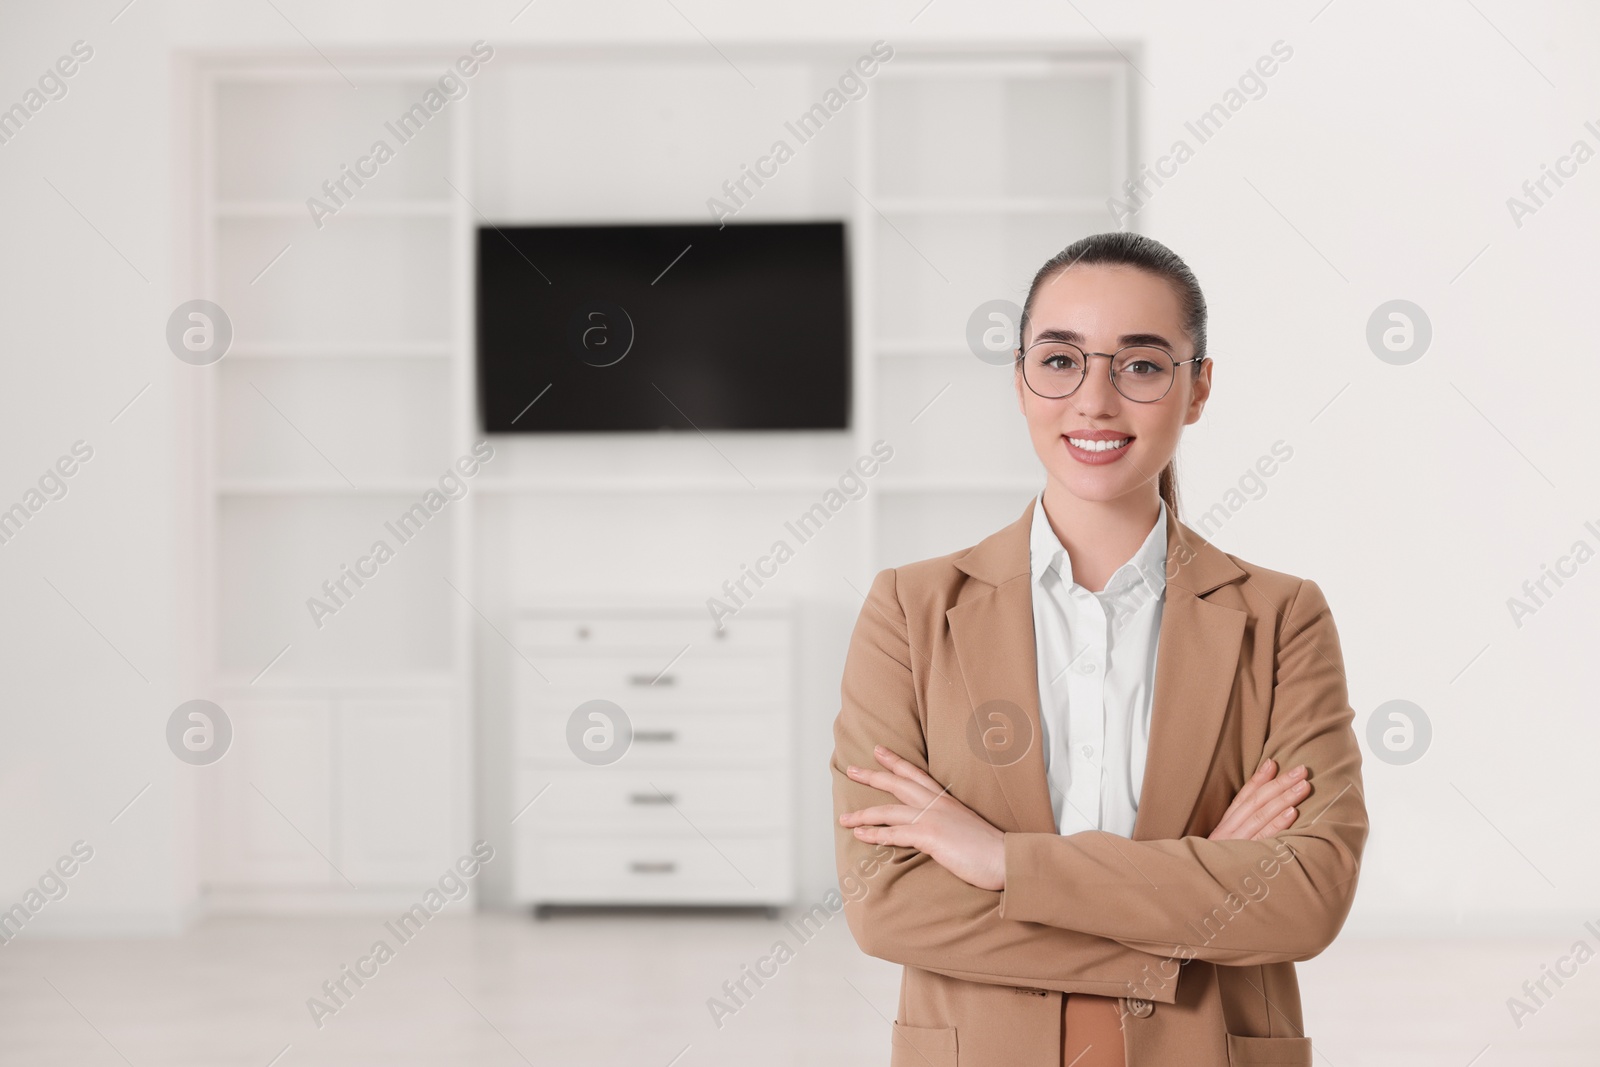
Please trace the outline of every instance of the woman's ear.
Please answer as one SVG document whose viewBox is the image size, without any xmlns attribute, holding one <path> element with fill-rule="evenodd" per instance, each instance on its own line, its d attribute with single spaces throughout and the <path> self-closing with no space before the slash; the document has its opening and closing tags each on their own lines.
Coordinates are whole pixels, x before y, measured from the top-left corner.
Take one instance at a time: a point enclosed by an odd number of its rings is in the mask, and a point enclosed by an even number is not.
<svg viewBox="0 0 1600 1067">
<path fill-rule="evenodd" d="M 1200 365 L 1200 373 L 1192 377 L 1192 393 L 1185 419 L 1185 425 L 1192 424 L 1198 421 L 1211 391 L 1213 359 L 1207 358 Z"/>
</svg>

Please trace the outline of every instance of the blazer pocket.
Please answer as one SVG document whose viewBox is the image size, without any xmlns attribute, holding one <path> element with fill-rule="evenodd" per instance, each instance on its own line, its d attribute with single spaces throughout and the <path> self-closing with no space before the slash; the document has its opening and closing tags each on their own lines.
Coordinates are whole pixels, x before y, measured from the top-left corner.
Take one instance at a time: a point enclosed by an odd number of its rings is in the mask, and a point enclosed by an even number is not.
<svg viewBox="0 0 1600 1067">
<path fill-rule="evenodd" d="M 1312 1041 L 1307 1037 L 1266 1038 L 1235 1035 L 1230 1033 L 1226 1035 L 1229 1067 L 1313 1067 Z"/>
<path fill-rule="evenodd" d="M 958 1067 L 956 1027 L 914 1027 L 895 1021 L 892 1026 L 892 1045 L 890 1067 Z"/>
</svg>

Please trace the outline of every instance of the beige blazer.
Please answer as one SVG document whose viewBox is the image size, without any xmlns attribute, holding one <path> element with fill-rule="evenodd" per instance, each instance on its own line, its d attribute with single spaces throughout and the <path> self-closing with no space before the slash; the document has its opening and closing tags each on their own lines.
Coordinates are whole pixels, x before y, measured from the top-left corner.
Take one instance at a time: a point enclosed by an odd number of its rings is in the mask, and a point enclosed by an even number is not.
<svg viewBox="0 0 1600 1067">
<path fill-rule="evenodd" d="M 1340 645 L 1328 604 L 1315 582 L 1250 564 L 1216 548 L 1180 521 L 1169 525 L 1166 599 L 1159 637 L 1149 750 L 1132 838 L 1095 830 L 1063 836 L 1056 832 L 1041 748 L 1028 538 L 1036 497 L 1017 520 L 966 550 L 881 571 L 872 583 L 848 647 L 831 761 L 837 863 L 848 926 L 864 952 L 905 966 L 891 1039 L 890 1067 L 1057 1067 L 1061 1062 L 1063 992 L 1119 997 L 1128 1067 L 1312 1066 L 1293 962 L 1313 958 L 1333 941 L 1351 907 L 1368 824 Z M 876 768 L 875 742 L 923 767 L 959 800 L 1005 832 L 1006 888 L 997 892 L 971 887 L 918 850 L 866 844 L 836 822 L 839 814 L 895 799 L 846 775 L 847 764 Z M 1281 774 L 1304 762 L 1314 789 L 1289 831 L 1263 842 L 1207 839 L 1241 785 L 1267 755 L 1277 759 Z"/>
</svg>

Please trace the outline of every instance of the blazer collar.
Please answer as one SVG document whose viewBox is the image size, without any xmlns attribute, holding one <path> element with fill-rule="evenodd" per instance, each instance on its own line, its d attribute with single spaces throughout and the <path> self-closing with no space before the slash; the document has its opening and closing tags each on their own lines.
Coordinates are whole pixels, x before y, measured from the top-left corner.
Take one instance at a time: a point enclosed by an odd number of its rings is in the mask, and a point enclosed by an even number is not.
<svg viewBox="0 0 1600 1067">
<path fill-rule="evenodd" d="M 1223 553 L 1188 526 L 1168 514 L 1166 583 L 1179 586 L 1199 597 L 1222 585 L 1245 577 L 1245 573 Z M 1030 574 L 1029 539 L 1038 498 L 1035 494 L 1018 519 L 985 538 L 953 561 L 954 565 L 963 572 L 996 586 L 1012 578 Z"/>
<path fill-rule="evenodd" d="M 1203 599 L 1208 593 L 1248 576 L 1228 556 L 1170 513 L 1167 528 L 1166 598 L 1159 632 L 1150 737 L 1133 840 L 1180 838 L 1193 830 L 1206 835 L 1212 827 L 1190 827 L 1217 744 L 1236 674 L 1247 612 Z M 1002 831 L 1057 833 L 1043 758 L 1029 553 L 1035 496 L 1019 518 L 953 559 L 956 568 L 989 586 L 968 594 L 945 613 L 971 705 L 968 738 L 1006 737 L 1012 742 L 1003 752 L 974 744 L 979 789 L 997 786 L 1012 818 Z"/>
</svg>

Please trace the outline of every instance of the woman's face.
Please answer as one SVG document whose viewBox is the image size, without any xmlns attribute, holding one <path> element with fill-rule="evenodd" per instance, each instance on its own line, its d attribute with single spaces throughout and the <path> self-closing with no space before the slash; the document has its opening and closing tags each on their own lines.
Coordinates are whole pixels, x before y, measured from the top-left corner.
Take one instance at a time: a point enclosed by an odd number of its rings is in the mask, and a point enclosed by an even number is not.
<svg viewBox="0 0 1600 1067">
<path fill-rule="evenodd" d="M 1020 409 L 1025 415 L 1033 445 L 1049 475 L 1080 500 L 1112 501 L 1130 494 L 1156 494 L 1159 474 L 1175 453 L 1183 425 L 1198 421 L 1211 387 L 1211 360 L 1205 362 L 1197 379 L 1192 363 L 1176 367 L 1171 388 L 1160 401 L 1141 403 L 1126 399 L 1110 384 L 1108 359 L 1090 356 L 1085 381 L 1069 396 L 1050 400 L 1029 390 L 1019 367 L 1014 377 Z M 1070 266 L 1039 286 L 1029 318 L 1023 349 L 1056 330 L 1056 339 L 1073 342 L 1086 352 L 1112 353 L 1132 343 L 1153 343 L 1159 337 L 1176 362 L 1193 358 L 1193 345 L 1182 325 L 1178 297 L 1169 281 L 1137 268 L 1096 264 Z M 1067 437 L 1086 430 L 1108 430 L 1132 439 L 1119 449 L 1087 455 L 1069 444 Z"/>
</svg>

